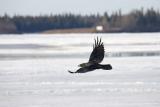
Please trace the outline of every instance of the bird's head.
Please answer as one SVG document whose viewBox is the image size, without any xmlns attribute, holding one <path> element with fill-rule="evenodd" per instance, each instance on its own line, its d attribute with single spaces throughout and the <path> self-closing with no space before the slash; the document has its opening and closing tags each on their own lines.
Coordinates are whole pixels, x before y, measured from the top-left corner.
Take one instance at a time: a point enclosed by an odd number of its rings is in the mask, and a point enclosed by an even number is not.
<svg viewBox="0 0 160 107">
<path fill-rule="evenodd" d="M 88 66 L 88 63 L 84 63 L 77 65 L 80 67 L 84 67 Z"/>
</svg>

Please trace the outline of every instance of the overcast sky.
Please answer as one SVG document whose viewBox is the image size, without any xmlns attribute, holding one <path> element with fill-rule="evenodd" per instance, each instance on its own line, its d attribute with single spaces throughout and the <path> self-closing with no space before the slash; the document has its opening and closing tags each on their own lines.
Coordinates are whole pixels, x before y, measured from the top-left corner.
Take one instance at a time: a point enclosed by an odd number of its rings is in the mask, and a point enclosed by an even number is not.
<svg viewBox="0 0 160 107">
<path fill-rule="evenodd" d="M 160 11 L 160 0 L 0 0 L 0 15 L 4 15 L 4 13 L 6 13 L 10 15 L 18 14 L 23 15 L 36 15 L 51 14 L 49 13 L 56 14 L 69 13 L 81 14 L 85 14 L 98 13 L 102 14 L 105 10 L 106 11 L 110 13 L 119 9 L 121 9 L 123 14 L 129 12 L 134 9 L 139 9 L 142 7 L 144 7 L 144 9 L 154 7 L 152 8 L 159 9 Z"/>
</svg>

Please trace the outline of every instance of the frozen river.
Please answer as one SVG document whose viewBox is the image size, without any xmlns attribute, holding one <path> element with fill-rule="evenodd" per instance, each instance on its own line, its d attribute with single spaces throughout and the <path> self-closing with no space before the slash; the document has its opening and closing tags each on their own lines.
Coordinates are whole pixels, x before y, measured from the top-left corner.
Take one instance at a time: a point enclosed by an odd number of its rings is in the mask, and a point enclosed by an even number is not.
<svg viewBox="0 0 160 107">
<path fill-rule="evenodd" d="M 132 34 L 124 33 L 119 34 L 62 34 L 64 35 L 56 34 L 52 35 L 38 34 L 10 35 L 0 35 L 0 107 L 144 107 L 160 107 L 160 33 L 136 33 Z M 91 52 L 95 36 L 101 37 L 104 43 L 106 52 L 104 60 L 102 63 L 106 64 L 108 63 L 113 66 L 113 70 L 110 71 L 98 70 L 82 74 L 71 74 L 66 71 L 71 70 L 73 71 L 78 69 L 77 65 L 88 60 Z"/>
</svg>

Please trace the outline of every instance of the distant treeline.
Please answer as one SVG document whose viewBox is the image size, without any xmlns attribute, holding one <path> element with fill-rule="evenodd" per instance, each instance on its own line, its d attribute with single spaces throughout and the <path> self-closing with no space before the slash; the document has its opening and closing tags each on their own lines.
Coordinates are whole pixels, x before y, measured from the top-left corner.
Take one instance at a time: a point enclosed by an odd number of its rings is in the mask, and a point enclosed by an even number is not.
<svg viewBox="0 0 160 107">
<path fill-rule="evenodd" d="M 102 15 L 97 14 L 95 15 L 78 15 L 70 14 L 54 15 L 34 16 L 24 16 L 16 15 L 12 17 L 11 17 L 6 14 L 4 16 L 0 16 L 0 33 L 28 33 L 41 32 L 46 30 L 57 29 L 62 29 L 81 28 L 94 28 L 98 25 L 100 25 L 104 27 L 104 32 L 159 32 L 160 30 L 160 12 L 155 10 L 152 8 L 145 11 L 143 9 L 139 10 L 134 10 L 127 14 L 122 14 L 120 10 L 110 15 L 106 12 Z"/>
</svg>

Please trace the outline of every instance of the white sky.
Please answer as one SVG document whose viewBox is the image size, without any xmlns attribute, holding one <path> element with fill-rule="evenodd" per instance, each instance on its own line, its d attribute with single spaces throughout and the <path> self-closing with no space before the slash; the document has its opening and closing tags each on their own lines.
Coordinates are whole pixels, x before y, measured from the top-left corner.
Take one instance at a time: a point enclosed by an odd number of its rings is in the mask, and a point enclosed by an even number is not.
<svg viewBox="0 0 160 107">
<path fill-rule="evenodd" d="M 122 13 L 126 13 L 134 9 L 140 9 L 142 6 L 145 9 L 153 7 L 155 9 L 160 10 L 160 0 L 0 0 L 0 15 L 4 15 L 6 13 L 10 15 L 18 14 L 23 15 L 35 15 L 51 14 L 56 14 L 69 13 L 69 12 L 77 14 L 84 14 L 99 13 L 101 14 L 105 12 L 106 11 L 110 13 L 111 13 L 114 11 L 121 9 L 122 11 Z"/>
</svg>

